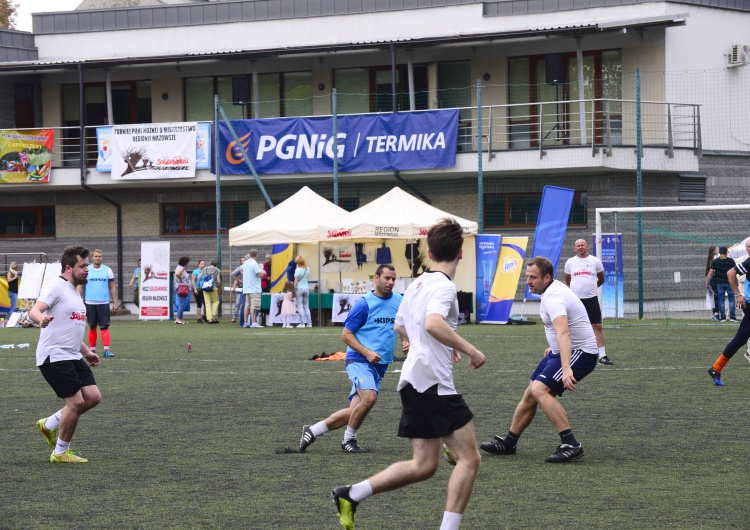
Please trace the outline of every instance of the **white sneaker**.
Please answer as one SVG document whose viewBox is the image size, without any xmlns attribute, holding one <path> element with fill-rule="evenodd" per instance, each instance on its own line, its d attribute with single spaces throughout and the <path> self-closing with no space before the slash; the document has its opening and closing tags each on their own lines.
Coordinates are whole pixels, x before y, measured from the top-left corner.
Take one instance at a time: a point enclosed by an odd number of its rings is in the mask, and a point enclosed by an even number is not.
<svg viewBox="0 0 750 530">
<path fill-rule="evenodd" d="M 748 360 L 749 363 L 750 361 L 750 350 L 744 353 L 744 357 Z"/>
<path fill-rule="evenodd" d="M 256 323 L 252 323 L 250 326 L 250 328 L 261 328 L 264 327 Z"/>
</svg>

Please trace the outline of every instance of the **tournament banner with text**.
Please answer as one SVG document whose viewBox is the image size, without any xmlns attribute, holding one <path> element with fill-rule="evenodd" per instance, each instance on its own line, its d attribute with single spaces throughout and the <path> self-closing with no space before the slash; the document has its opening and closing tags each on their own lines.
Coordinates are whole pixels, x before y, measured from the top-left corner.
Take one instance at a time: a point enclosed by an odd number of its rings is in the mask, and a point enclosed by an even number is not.
<svg viewBox="0 0 750 530">
<path fill-rule="evenodd" d="M 128 125 L 118 125 L 112 126 L 111 178 L 117 180 L 136 180 L 182 178 L 191 178 L 195 176 L 196 166 L 196 133 L 197 125 L 194 121 L 184 123 L 171 123 Z"/>
<path fill-rule="evenodd" d="M 211 169 L 212 146 L 211 137 L 211 123 L 207 122 L 198 122 L 196 129 L 196 160 L 195 165 L 196 169 Z M 96 172 L 112 172 L 112 148 L 113 126 L 96 127 L 97 146 L 98 158 L 97 156 Z"/>
<path fill-rule="evenodd" d="M 477 234 L 475 238 L 476 266 L 476 287 L 475 291 L 476 309 L 476 320 L 480 323 L 484 321 L 486 314 L 491 290 L 497 268 L 498 258 L 501 246 L 501 235 Z"/>
<path fill-rule="evenodd" d="M 605 280 L 601 287 L 602 318 L 624 317 L 624 287 L 622 245 L 622 234 L 610 234 L 602 234 L 602 255 L 600 259 L 604 269 Z M 592 241 L 593 254 L 596 255 L 596 249 L 597 245 L 596 234 L 592 234 Z"/>
<path fill-rule="evenodd" d="M 141 242 L 141 280 L 139 284 L 140 304 L 140 320 L 168 320 L 170 316 L 170 297 L 173 290 L 170 285 L 170 241 L 160 241 L 158 242 Z"/>
<path fill-rule="evenodd" d="M 576 190 L 551 186 L 544 186 L 540 209 L 538 216 L 531 257 L 543 256 L 550 260 L 554 270 L 553 279 L 555 279 L 564 241 L 575 191 Z M 540 300 L 539 296 L 530 292 L 528 286 L 525 286 L 525 299 Z"/>
<path fill-rule="evenodd" d="M 343 172 L 368 172 L 455 167 L 455 161 L 458 130 L 458 111 L 454 109 L 406 113 L 340 116 L 337 120 L 337 146 L 338 169 Z M 334 143 L 332 117 L 308 118 L 286 118 L 243 120 L 232 120 L 231 125 L 257 172 L 262 174 L 311 173 L 330 173 L 333 169 Z M 230 133 L 227 123 L 222 121 L 219 125 L 220 143 L 220 161 L 222 174 L 251 174 L 250 170 L 243 158 L 241 150 Z"/>
<path fill-rule="evenodd" d="M 50 129 L 29 131 L 0 130 L 0 184 L 13 184 L 46 183 L 50 181 L 51 162 L 54 140 L 54 130 Z"/>
<path fill-rule="evenodd" d="M 529 237 L 503 237 L 496 271 L 489 298 L 487 309 L 483 323 L 506 324 L 510 316 L 515 295 L 522 270 Z"/>
</svg>

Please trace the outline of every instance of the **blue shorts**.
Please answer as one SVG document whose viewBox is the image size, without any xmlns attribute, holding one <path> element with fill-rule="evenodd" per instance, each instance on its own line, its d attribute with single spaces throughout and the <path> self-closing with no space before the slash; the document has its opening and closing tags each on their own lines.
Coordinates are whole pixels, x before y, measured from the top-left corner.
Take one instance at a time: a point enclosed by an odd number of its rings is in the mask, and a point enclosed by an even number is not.
<svg viewBox="0 0 750 530">
<path fill-rule="evenodd" d="M 366 390 L 374 390 L 378 393 L 384 376 L 388 368 L 389 364 L 381 364 L 373 365 L 369 363 L 356 361 L 346 363 L 346 370 L 349 377 L 353 384 L 349 396 L 350 401 L 357 392 L 357 387 Z"/>
<path fill-rule="evenodd" d="M 565 389 L 562 380 L 562 368 L 560 354 L 549 353 L 541 360 L 534 371 L 531 376 L 531 381 L 540 381 L 549 387 L 556 395 L 561 396 Z M 587 353 L 580 349 L 572 351 L 571 360 L 571 366 L 575 379 L 579 382 L 595 369 L 598 359 L 598 354 L 594 353 Z"/>
</svg>

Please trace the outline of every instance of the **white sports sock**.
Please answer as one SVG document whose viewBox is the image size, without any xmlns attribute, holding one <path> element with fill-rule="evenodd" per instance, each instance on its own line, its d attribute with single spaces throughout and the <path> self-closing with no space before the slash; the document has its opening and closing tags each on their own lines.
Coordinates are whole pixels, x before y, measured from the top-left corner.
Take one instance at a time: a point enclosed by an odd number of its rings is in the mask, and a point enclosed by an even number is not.
<svg viewBox="0 0 750 530">
<path fill-rule="evenodd" d="M 349 493 L 349 497 L 355 502 L 360 502 L 369 497 L 373 495 L 373 491 L 371 486 L 368 480 L 359 483 L 352 486 Z"/>
<path fill-rule="evenodd" d="M 347 427 L 343 439 L 344 443 L 353 439 L 356 439 L 357 431 L 357 429 L 352 428 L 348 426 Z"/>
<path fill-rule="evenodd" d="M 69 448 L 70 442 L 67 442 L 63 441 L 58 437 L 56 445 L 54 452 L 56 455 L 60 455 L 66 452 Z"/>
<path fill-rule="evenodd" d="M 445 511 L 440 530 L 458 530 L 462 518 L 462 514 L 451 512 Z"/>
<path fill-rule="evenodd" d="M 605 350 L 605 346 L 601 346 L 603 347 L 598 347 L 598 354 L 599 358 L 602 358 L 606 356 Z"/>
<path fill-rule="evenodd" d="M 46 419 L 44 427 L 49 430 L 56 430 L 59 428 L 60 424 L 62 409 L 61 409 Z"/>
<path fill-rule="evenodd" d="M 329 429 L 326 424 L 325 421 L 321 421 L 311 426 L 311 430 L 316 437 L 320 436 L 324 434 L 329 431 Z"/>
</svg>

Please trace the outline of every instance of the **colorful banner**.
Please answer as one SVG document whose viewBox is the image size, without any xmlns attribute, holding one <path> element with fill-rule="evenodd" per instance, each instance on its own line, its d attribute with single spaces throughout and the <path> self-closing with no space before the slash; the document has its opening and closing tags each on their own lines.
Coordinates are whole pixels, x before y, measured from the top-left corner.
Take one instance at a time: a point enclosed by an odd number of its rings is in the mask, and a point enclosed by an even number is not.
<svg viewBox="0 0 750 530">
<path fill-rule="evenodd" d="M 602 254 L 601 259 L 604 270 L 605 280 L 601 288 L 602 318 L 624 317 L 624 287 L 622 245 L 622 234 L 602 234 Z M 596 234 L 592 234 L 592 252 L 595 256 L 597 244 Z"/>
<path fill-rule="evenodd" d="M 543 192 L 536 228 L 533 247 L 530 257 L 543 256 L 550 260 L 554 269 L 553 279 L 556 276 L 559 262 L 565 237 L 573 199 L 575 191 L 571 189 L 562 188 L 551 186 L 545 186 Z M 525 299 L 540 300 L 539 296 L 530 292 L 527 285 L 525 291 Z"/>
<path fill-rule="evenodd" d="M 196 129 L 196 146 L 195 169 L 211 169 L 211 155 L 212 151 L 211 136 L 211 123 L 207 122 L 198 122 Z M 106 126 L 96 128 L 98 155 L 96 166 L 96 172 L 112 172 L 112 148 L 113 126 Z"/>
<path fill-rule="evenodd" d="M 523 266 L 526 248 L 528 243 L 528 237 L 503 237 L 498 262 L 485 316 L 483 323 L 505 324 L 508 322 Z"/>
<path fill-rule="evenodd" d="M 495 276 L 501 245 L 501 235 L 477 234 L 475 238 L 476 266 L 476 288 L 475 292 L 476 310 L 476 320 L 480 323 L 484 321 L 487 310 L 490 294 Z"/>
<path fill-rule="evenodd" d="M 54 132 L 51 128 L 42 130 L 26 131 L 4 130 L 0 131 L 0 184 L 39 183 L 48 183 L 50 179 L 51 162 L 54 139 Z"/>
<path fill-rule="evenodd" d="M 287 280 L 287 270 L 290 265 L 291 260 L 295 258 L 293 244 L 273 244 L 272 249 L 270 293 L 279 293 L 283 291 L 284 285 Z M 265 257 L 261 259 L 259 255 L 258 262 L 261 267 Z"/>
<path fill-rule="evenodd" d="M 357 270 L 357 265 L 355 247 L 355 243 L 333 242 L 326 241 L 321 243 L 320 248 L 320 269 L 322 273 L 335 272 L 351 272 Z"/>
<path fill-rule="evenodd" d="M 173 291 L 170 280 L 170 241 L 160 241 L 158 242 L 142 242 L 141 247 L 141 280 L 139 284 L 140 302 L 140 320 L 168 320 L 170 316 L 170 295 Z"/>
<path fill-rule="evenodd" d="M 344 323 L 356 301 L 360 298 L 364 296 L 364 294 L 356 294 L 334 293 L 332 304 L 332 321 L 336 323 Z"/>
<path fill-rule="evenodd" d="M 396 113 L 342 116 L 337 119 L 337 147 L 338 169 L 343 172 L 362 172 L 404 170 L 449 167 L 454 167 L 458 132 L 458 110 L 440 110 L 409 113 Z M 257 172 L 262 174 L 283 173 L 330 173 L 333 169 L 333 117 L 314 118 L 287 118 L 244 120 L 232 120 L 231 125 Z M 219 122 L 221 174 L 251 174 L 226 122 Z"/>
</svg>

